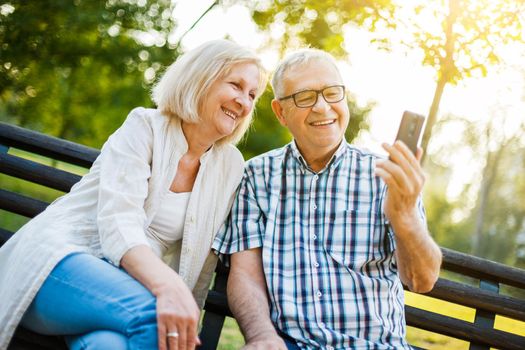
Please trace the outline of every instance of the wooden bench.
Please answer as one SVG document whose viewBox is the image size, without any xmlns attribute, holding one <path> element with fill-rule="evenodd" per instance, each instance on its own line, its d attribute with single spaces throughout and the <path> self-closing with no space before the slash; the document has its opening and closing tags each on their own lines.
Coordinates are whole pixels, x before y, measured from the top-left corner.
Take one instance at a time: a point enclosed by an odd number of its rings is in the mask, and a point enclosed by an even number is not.
<svg viewBox="0 0 525 350">
<path fill-rule="evenodd" d="M 452 277 L 457 276 L 460 283 L 441 277 L 428 296 L 468 307 L 475 310 L 475 319 L 471 322 L 466 321 L 406 305 L 407 325 L 471 342 L 470 349 L 525 349 L 525 337 L 495 329 L 494 322 L 496 314 L 525 322 L 525 270 L 519 269 L 443 248 L 444 258 L 443 267 Z M 21 179 L 61 191 L 66 192 L 79 180 L 81 176 L 47 165 L 41 164 L 29 158 L 47 157 L 53 160 L 88 168 L 99 154 L 98 150 L 0 122 L 0 173 L 16 178 Z M 202 329 L 200 336 L 203 343 L 201 349 L 216 349 L 225 318 L 232 315 L 227 304 L 226 293 L 227 269 L 219 264 L 214 284 L 206 301 Z M 41 200 L 7 190 L 4 185 L 0 189 L 0 209 L 27 217 L 33 217 L 45 209 L 48 204 Z M 66 349 L 65 344 L 61 337 L 42 336 L 19 327 L 9 349 Z M 4 243 L 13 233 L 3 227 L 3 222 L 0 226 L 0 244 Z M 500 290 L 503 285 L 511 286 L 513 296 L 501 294 Z M 18 150 L 31 152 L 30 157 L 21 156 Z"/>
</svg>

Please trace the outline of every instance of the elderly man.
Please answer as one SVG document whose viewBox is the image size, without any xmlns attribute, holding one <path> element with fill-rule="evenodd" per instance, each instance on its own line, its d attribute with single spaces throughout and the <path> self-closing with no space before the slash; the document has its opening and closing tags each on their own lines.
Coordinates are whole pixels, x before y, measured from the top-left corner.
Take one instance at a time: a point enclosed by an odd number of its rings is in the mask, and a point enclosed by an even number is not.
<svg viewBox="0 0 525 350">
<path fill-rule="evenodd" d="M 249 160 L 229 218 L 214 242 L 213 248 L 220 254 L 231 254 L 228 288 L 229 303 L 246 339 L 246 349 L 375 349 L 410 348 L 405 339 L 405 328 L 403 282 L 411 290 L 419 292 L 430 291 L 438 277 L 441 260 L 441 252 L 428 233 L 421 197 L 424 177 L 419 161 L 422 149 L 414 156 L 402 142 L 383 146 L 389 154 L 389 159 L 383 159 L 347 143 L 344 134 L 350 118 L 345 96 L 345 88 L 333 57 L 323 51 L 308 49 L 292 53 L 279 64 L 272 81 L 275 97 L 271 106 L 280 123 L 290 131 L 294 140 L 287 145 Z"/>
</svg>

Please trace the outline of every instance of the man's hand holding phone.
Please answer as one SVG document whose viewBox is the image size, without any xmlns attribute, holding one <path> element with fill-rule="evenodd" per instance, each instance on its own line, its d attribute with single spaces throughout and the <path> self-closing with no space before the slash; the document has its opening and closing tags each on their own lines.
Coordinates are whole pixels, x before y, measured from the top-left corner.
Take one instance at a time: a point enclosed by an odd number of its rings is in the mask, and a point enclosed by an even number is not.
<svg viewBox="0 0 525 350">
<path fill-rule="evenodd" d="M 423 153 L 422 149 L 417 147 L 421 130 L 425 118 L 412 112 L 405 112 L 402 119 L 395 143 L 393 145 L 383 144 L 383 148 L 388 152 L 389 158 L 381 161 L 377 161 L 375 172 L 377 176 L 381 177 L 388 187 L 386 202 L 384 206 L 385 214 L 394 227 L 402 227 L 404 231 L 415 223 L 419 221 L 419 215 L 417 205 L 418 198 L 423 188 L 425 177 L 420 162 Z"/>
</svg>

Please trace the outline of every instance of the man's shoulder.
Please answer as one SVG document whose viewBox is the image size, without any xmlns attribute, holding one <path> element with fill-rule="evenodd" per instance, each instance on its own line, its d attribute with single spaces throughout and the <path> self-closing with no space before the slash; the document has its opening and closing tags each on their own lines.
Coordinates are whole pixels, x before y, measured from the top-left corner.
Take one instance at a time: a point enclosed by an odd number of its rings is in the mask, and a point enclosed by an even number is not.
<svg viewBox="0 0 525 350">
<path fill-rule="evenodd" d="M 263 167 L 267 164 L 279 162 L 283 159 L 287 151 L 289 144 L 285 145 L 285 146 L 268 151 L 252 158 L 246 161 L 246 168 L 256 169 Z"/>
<path fill-rule="evenodd" d="M 378 153 L 374 152 L 369 149 L 364 147 L 360 147 L 349 143 L 347 143 L 347 147 L 346 149 L 348 153 L 351 157 L 355 158 L 358 160 L 369 161 L 373 161 L 381 159 L 385 159 L 385 156 Z"/>
</svg>

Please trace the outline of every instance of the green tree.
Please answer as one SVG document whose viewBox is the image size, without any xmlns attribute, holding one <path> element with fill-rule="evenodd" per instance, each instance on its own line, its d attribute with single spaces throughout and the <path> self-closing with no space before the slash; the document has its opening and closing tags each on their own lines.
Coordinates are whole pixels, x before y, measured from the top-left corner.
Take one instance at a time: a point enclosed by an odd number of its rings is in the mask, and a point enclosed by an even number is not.
<svg viewBox="0 0 525 350">
<path fill-rule="evenodd" d="M 432 134 L 432 129 L 438 118 L 438 110 L 444 89 L 447 84 L 456 84 L 463 79 L 474 76 L 485 76 L 491 65 L 499 63 L 501 55 L 501 50 L 508 44 L 514 42 L 524 43 L 523 33 L 523 21 L 519 17 L 525 8 L 525 2 L 521 0 L 517 1 L 497 0 L 449 0 L 434 2 L 422 1 L 415 8 L 412 16 L 415 20 L 405 23 L 407 28 L 412 34 L 412 38 L 405 42 L 408 46 L 423 49 L 423 64 L 433 67 L 436 73 L 436 86 L 425 129 L 422 140 L 422 147 L 426 150 Z M 429 18 L 441 24 L 441 30 L 438 31 L 428 26 Z"/>
<path fill-rule="evenodd" d="M 2 119 L 97 147 L 121 122 L 131 107 L 141 105 L 151 105 L 147 90 L 160 69 L 173 61 L 177 54 L 167 39 L 175 24 L 172 19 L 172 6 L 170 0 L 163 0 L 150 3 L 141 0 L 55 1 L 30 1 L 13 0 L 0 5 L 0 95 Z"/>
<path fill-rule="evenodd" d="M 345 25 L 352 24 L 374 30 L 378 27 L 385 28 L 393 28 L 395 24 L 392 20 L 395 7 L 392 0 L 275 0 L 265 2 L 255 1 L 243 2 L 252 9 L 253 19 L 260 29 L 275 33 L 268 36 L 268 45 L 277 46 L 282 52 L 287 48 L 292 48 L 302 45 L 307 44 L 313 47 L 325 50 L 336 56 L 342 57 L 346 55 L 343 46 Z"/>
<path fill-rule="evenodd" d="M 432 172 L 432 182 L 426 190 L 429 224 L 437 240 L 441 244 L 479 256 L 509 264 L 516 264 L 519 257 L 519 237 L 525 226 L 525 205 L 522 198 L 525 193 L 525 159 L 523 154 L 525 122 L 516 125 L 516 115 L 506 114 L 504 107 L 498 107 L 487 122 L 473 121 L 455 116 L 446 117 L 436 125 L 435 132 L 438 137 L 454 128 L 460 136 L 449 141 L 437 149 L 427 163 L 427 171 Z M 445 195 L 450 178 L 447 173 L 439 170 L 440 164 L 450 165 L 446 162 L 454 158 L 454 154 L 467 154 L 470 159 L 467 165 L 469 171 L 464 175 L 472 177 L 456 201 L 450 201 Z M 459 213 L 460 220 L 453 220 L 454 213 Z"/>
</svg>

